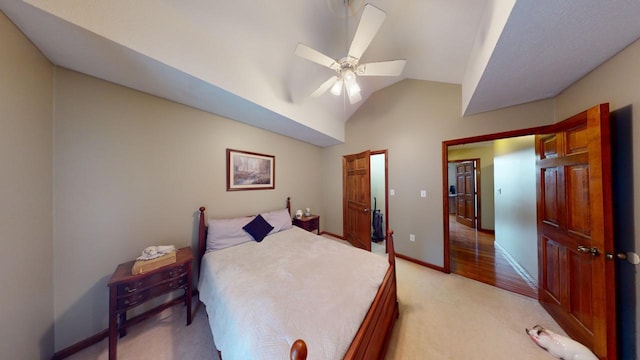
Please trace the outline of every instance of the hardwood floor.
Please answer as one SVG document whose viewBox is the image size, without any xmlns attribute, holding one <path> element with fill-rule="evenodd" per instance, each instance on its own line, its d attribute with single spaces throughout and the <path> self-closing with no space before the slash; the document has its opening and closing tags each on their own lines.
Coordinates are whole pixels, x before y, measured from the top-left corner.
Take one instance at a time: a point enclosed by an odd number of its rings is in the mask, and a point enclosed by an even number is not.
<svg viewBox="0 0 640 360">
<path fill-rule="evenodd" d="M 500 248 L 494 245 L 494 235 L 489 233 L 481 232 L 456 222 L 455 215 L 450 215 L 450 256 L 451 272 L 507 290 L 533 298 L 537 298 L 537 286 L 526 274 L 522 274 L 518 266 L 513 266 L 509 259 L 509 255 L 504 253 Z"/>
</svg>

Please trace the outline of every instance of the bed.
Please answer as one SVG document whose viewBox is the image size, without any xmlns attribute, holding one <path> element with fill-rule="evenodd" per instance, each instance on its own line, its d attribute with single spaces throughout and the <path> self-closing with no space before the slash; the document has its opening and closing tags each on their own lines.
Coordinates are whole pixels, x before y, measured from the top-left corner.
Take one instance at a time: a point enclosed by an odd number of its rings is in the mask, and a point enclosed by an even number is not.
<svg viewBox="0 0 640 360">
<path fill-rule="evenodd" d="M 199 236 L 200 275 L 198 285 L 200 299 L 205 306 L 216 347 L 223 360 L 246 359 L 283 359 L 287 357 L 298 360 L 308 359 L 380 359 L 384 357 L 398 312 L 393 232 L 389 231 L 386 242 L 388 257 L 364 251 L 311 233 L 291 225 L 290 202 L 287 198 L 287 207 L 257 215 L 230 219 L 206 219 L 204 206 L 200 208 Z"/>
</svg>

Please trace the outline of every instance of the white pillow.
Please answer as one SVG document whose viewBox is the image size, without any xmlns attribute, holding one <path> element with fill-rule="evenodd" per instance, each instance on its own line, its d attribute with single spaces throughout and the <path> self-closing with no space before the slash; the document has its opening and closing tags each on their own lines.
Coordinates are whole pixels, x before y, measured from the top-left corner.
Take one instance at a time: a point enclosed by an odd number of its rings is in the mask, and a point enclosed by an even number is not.
<svg viewBox="0 0 640 360">
<path fill-rule="evenodd" d="M 269 232 L 269 235 L 276 233 L 283 230 L 286 230 L 292 227 L 292 222 L 291 217 L 287 209 L 282 209 L 263 213 L 261 213 L 262 216 L 274 229 Z"/>
<path fill-rule="evenodd" d="M 209 219 L 208 224 L 208 230 L 206 246 L 206 252 L 223 249 L 232 246 L 238 245 L 246 242 L 253 241 L 252 237 L 242 228 L 253 220 L 256 216 L 247 216 L 245 217 L 241 217 L 225 219 Z"/>
</svg>

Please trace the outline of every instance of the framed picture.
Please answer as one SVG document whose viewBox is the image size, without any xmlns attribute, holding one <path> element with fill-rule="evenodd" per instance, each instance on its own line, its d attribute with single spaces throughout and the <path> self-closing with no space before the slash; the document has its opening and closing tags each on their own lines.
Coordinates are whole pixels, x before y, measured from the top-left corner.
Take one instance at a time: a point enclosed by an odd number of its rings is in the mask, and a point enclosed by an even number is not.
<svg viewBox="0 0 640 360">
<path fill-rule="evenodd" d="M 227 191 L 248 190 L 271 189 L 275 189 L 275 156 L 237 150 L 231 149 L 226 149 L 227 161 Z"/>
</svg>

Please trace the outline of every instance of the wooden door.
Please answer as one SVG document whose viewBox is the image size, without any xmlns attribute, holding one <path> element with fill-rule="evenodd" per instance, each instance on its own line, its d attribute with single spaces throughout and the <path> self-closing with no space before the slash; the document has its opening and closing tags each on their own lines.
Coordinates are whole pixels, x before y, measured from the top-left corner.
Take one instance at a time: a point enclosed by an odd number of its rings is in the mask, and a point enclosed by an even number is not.
<svg viewBox="0 0 640 360">
<path fill-rule="evenodd" d="M 553 126 L 552 134 L 536 136 L 537 204 L 539 263 L 539 301 L 571 337 L 592 349 L 596 355 L 603 359 L 616 359 L 615 291 L 614 262 L 605 258 L 604 253 L 613 253 L 610 139 L 608 104 L 602 104 Z"/>
<path fill-rule="evenodd" d="M 456 221 L 467 226 L 474 228 L 476 227 L 476 203 L 475 198 L 476 194 L 475 177 L 475 166 L 473 161 L 466 161 L 456 165 L 456 188 L 457 192 L 456 203 L 456 209 L 457 213 L 456 217 Z"/>
<path fill-rule="evenodd" d="M 352 245 L 366 250 L 371 251 L 371 209 L 370 158 L 370 151 L 368 150 L 361 153 L 343 156 L 343 209 L 344 233 L 346 238 Z"/>
</svg>

